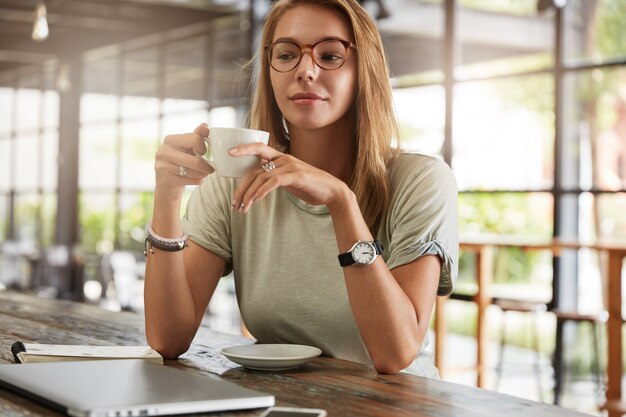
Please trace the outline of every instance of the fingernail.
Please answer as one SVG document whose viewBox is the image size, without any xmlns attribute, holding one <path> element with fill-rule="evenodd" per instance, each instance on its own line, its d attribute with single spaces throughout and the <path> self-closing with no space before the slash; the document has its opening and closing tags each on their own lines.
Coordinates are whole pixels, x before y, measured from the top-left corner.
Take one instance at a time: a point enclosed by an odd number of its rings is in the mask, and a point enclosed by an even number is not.
<svg viewBox="0 0 626 417">
<path fill-rule="evenodd" d="M 236 147 L 234 147 L 228 150 L 228 151 L 230 154 L 234 154 L 238 152 L 238 148 Z"/>
<path fill-rule="evenodd" d="M 207 127 L 208 127 L 208 124 L 206 123 L 200 123 L 203 125 Z"/>
<path fill-rule="evenodd" d="M 233 199 L 231 203 L 231 207 L 234 209 L 236 209 L 238 206 L 238 202 L 237 204 L 236 200 Z"/>
<path fill-rule="evenodd" d="M 251 207 L 255 200 L 256 196 L 256 193 L 250 200 L 246 206 L 244 213 L 247 213 L 251 208 Z"/>
</svg>

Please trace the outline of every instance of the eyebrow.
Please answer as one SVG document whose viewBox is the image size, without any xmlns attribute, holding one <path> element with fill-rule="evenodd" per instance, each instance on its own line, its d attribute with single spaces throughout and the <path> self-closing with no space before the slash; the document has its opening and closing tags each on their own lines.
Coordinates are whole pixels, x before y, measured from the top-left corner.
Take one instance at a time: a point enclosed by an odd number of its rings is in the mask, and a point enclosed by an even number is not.
<svg viewBox="0 0 626 417">
<path fill-rule="evenodd" d="M 283 42 L 289 42 L 294 43 L 299 45 L 301 44 L 294 39 L 295 38 L 287 37 L 282 37 L 273 41 L 272 43 Z M 317 41 L 312 43 L 313 44 L 320 42 L 330 40 L 334 40 L 347 41 L 349 40 L 336 36 L 329 36 L 331 37 L 326 37 L 322 38 Z M 352 43 L 354 42 L 350 41 L 348 41 Z"/>
</svg>

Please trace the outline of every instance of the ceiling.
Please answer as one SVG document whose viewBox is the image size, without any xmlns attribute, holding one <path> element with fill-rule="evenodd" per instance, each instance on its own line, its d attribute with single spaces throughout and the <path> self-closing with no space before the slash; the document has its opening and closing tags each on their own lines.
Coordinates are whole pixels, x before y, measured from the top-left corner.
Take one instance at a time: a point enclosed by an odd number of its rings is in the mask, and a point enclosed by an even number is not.
<svg viewBox="0 0 626 417">
<path fill-rule="evenodd" d="M 241 8 L 240 2 L 220 3 L 198 0 L 107 0 L 106 2 L 93 0 L 45 0 L 51 36 L 45 42 L 36 42 L 31 39 L 34 11 L 38 0 L 0 0 L 0 72 L 28 63 L 37 62 L 52 55 L 61 56 L 80 53 L 98 47 L 172 29 L 207 21 L 223 15 L 235 13 Z"/>
<path fill-rule="evenodd" d="M 0 85 L 10 83 L 16 74 L 23 74 L 29 68 L 50 66 L 50 60 L 61 62 L 108 45 L 127 45 L 131 48 L 142 47 L 142 38 L 144 44 L 156 43 L 208 33 L 212 30 L 212 22 L 230 16 L 236 16 L 237 22 L 245 9 L 249 0 L 214 1 L 210 0 L 109 0 L 105 1 L 89 0 L 46 0 L 47 16 L 50 32 L 49 38 L 41 42 L 32 41 L 31 36 L 36 0 L 0 0 Z M 153 65 L 158 64 L 158 54 L 153 54 Z M 202 67 L 206 62 L 195 62 L 196 66 Z M 147 64 L 145 55 L 143 59 Z"/>
<path fill-rule="evenodd" d="M 55 77 L 62 62 L 77 57 L 87 57 L 83 89 L 87 91 L 173 97 L 216 100 L 227 100 L 241 95 L 246 83 L 241 68 L 251 52 L 251 39 L 249 30 L 250 4 L 254 5 L 259 21 L 270 3 L 266 0 L 46 0 L 50 37 L 42 42 L 32 41 L 31 35 L 36 0 L 0 0 L 0 86 L 13 86 L 17 76 L 24 78 L 25 73 L 51 68 L 49 78 Z M 401 75 L 441 69 L 443 54 L 443 8 L 441 4 L 411 0 L 385 0 L 391 16 L 378 21 L 393 75 Z M 468 11 L 461 14 L 462 62 L 470 63 L 550 49 L 550 22 L 529 17 L 523 18 Z M 493 36 L 494 27 L 506 27 L 507 36 Z"/>
</svg>

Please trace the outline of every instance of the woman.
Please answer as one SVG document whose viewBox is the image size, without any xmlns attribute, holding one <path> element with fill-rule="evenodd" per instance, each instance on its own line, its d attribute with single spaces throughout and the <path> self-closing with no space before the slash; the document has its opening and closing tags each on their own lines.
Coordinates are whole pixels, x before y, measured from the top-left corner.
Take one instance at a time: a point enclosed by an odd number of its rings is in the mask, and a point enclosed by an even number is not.
<svg viewBox="0 0 626 417">
<path fill-rule="evenodd" d="M 435 378 L 438 372 L 425 352 L 427 328 L 437 292 L 447 295 L 452 289 L 457 267 L 456 185 L 449 169 L 442 161 L 421 155 L 399 155 L 390 147 L 397 130 L 382 42 L 373 21 L 355 0 L 280 0 L 272 7 L 264 26 L 259 76 L 251 110 L 251 128 L 270 131 L 270 145 L 243 145 L 231 150 L 233 156 L 256 155 L 264 162 L 240 181 L 209 175 L 212 169 L 193 154 L 205 151 L 202 137 L 209 135 L 209 126 L 201 125 L 191 134 L 167 136 L 156 157 L 155 209 L 150 233 L 169 250 L 148 250 L 145 289 L 146 334 L 149 344 L 167 358 L 176 358 L 188 349 L 220 277 L 233 270 L 239 305 L 244 323 L 259 343 L 293 343 L 317 346 L 327 355 L 373 365 L 379 373 L 393 373 L 401 370 Z M 201 184 L 191 196 L 185 218 L 179 219 L 181 195 L 187 184 Z"/>
</svg>

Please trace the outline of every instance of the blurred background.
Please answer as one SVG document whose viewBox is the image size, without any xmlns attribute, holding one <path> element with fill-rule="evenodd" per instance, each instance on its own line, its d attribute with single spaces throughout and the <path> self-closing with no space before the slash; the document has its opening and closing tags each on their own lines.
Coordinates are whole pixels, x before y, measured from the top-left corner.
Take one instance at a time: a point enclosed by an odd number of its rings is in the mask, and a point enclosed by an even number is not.
<svg viewBox="0 0 626 417">
<path fill-rule="evenodd" d="M 44 297 L 68 298 L 119 310 L 142 311 L 143 248 L 146 227 L 151 217 L 154 180 L 153 157 L 165 135 L 190 131 L 203 121 L 212 126 L 245 126 L 250 74 L 245 66 L 259 46 L 256 40 L 270 3 L 265 0 L 0 0 L 0 287 L 35 292 Z M 460 230 L 463 237 L 504 235 L 527 239 L 626 240 L 626 0 L 369 0 L 361 2 L 376 20 L 389 58 L 402 149 L 440 157 L 452 167 L 458 181 Z M 560 304 L 587 314 L 605 311 L 604 275 L 598 253 L 583 249 L 553 257 L 551 251 L 528 251 L 520 247 L 498 248 L 493 259 L 493 293 L 554 304 L 554 282 L 558 279 Z M 555 317 L 544 313 L 539 320 L 521 314 L 511 316 L 505 343 L 515 347 L 512 362 L 529 357 L 531 373 L 503 372 L 499 381 L 486 387 L 551 402 L 553 372 L 550 365 L 555 346 Z M 592 333 L 584 325 L 565 330 L 568 348 L 563 357 L 567 373 L 584 382 L 567 384 L 563 405 L 597 414 L 604 384 L 592 381 L 594 363 L 603 364 L 603 349 L 592 355 Z M 474 359 L 475 306 L 459 298 L 445 305 L 451 362 Z M 216 329 L 240 332 L 232 279 L 225 278 L 206 317 Z M 475 289 L 475 256 L 462 250 L 457 294 L 471 294 Z M 494 364 L 497 359 L 505 308 L 495 306 L 487 312 L 494 325 L 488 329 Z M 446 379 L 474 385 L 474 373 L 445 372 Z M 538 334 L 542 344 L 533 343 L 533 334 Z"/>
</svg>

